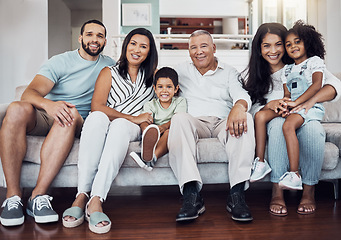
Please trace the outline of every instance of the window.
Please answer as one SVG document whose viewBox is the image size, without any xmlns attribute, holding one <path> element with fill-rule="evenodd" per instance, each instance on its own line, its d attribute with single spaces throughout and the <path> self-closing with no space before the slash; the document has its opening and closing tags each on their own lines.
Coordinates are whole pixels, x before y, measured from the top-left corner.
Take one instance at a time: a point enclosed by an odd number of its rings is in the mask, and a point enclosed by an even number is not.
<svg viewBox="0 0 341 240">
<path fill-rule="evenodd" d="M 262 23 L 269 22 L 277 22 L 281 23 L 288 28 L 291 28 L 296 21 L 300 19 L 306 22 L 307 18 L 307 0 L 261 0 L 262 5 L 261 9 Z"/>
</svg>

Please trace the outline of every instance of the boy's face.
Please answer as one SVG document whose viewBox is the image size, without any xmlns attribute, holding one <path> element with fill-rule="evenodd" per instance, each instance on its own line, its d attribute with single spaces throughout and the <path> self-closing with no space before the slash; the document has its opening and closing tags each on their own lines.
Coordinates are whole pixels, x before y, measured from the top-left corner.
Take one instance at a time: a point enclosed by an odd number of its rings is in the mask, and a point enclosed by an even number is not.
<svg viewBox="0 0 341 240">
<path fill-rule="evenodd" d="M 154 90 L 161 103 L 171 103 L 173 97 L 178 90 L 179 87 L 177 86 L 175 87 L 171 79 L 169 78 L 159 78 L 157 81 L 156 86 L 154 86 Z"/>
</svg>

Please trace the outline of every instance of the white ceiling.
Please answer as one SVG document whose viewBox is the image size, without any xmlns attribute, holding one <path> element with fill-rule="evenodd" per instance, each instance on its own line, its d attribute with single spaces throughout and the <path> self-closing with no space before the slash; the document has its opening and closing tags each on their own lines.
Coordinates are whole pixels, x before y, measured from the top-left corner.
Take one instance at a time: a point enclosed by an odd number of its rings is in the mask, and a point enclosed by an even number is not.
<svg viewBox="0 0 341 240">
<path fill-rule="evenodd" d="M 72 10 L 101 10 L 102 8 L 102 0 L 63 0 L 67 6 L 69 8 Z"/>
</svg>

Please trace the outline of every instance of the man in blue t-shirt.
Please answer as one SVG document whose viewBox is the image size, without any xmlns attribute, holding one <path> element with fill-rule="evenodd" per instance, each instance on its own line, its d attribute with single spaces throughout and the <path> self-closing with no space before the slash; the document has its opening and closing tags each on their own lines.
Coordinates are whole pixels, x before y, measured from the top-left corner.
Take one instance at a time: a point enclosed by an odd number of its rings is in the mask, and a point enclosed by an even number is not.
<svg viewBox="0 0 341 240">
<path fill-rule="evenodd" d="M 54 56 L 43 65 L 23 94 L 21 100 L 10 104 L 0 130 L 0 154 L 7 186 L 6 199 L 2 205 L 3 209 L 0 219 L 2 226 L 14 226 L 23 224 L 24 220 L 21 198 L 20 177 L 22 162 L 26 153 L 26 135 L 33 135 L 46 136 L 41 149 L 41 165 L 36 186 L 33 190 L 27 204 L 27 214 L 33 217 L 37 223 L 45 223 L 58 221 L 58 215 L 53 209 L 50 203 L 52 197 L 46 195 L 47 190 L 62 166 L 70 151 L 75 137 L 79 137 L 84 120 L 91 109 L 91 100 L 96 79 L 103 67 L 109 66 L 115 63 L 111 58 L 100 54 L 106 44 L 106 28 L 100 21 L 91 20 L 83 24 L 79 38 L 80 45 L 79 49 Z"/>
</svg>

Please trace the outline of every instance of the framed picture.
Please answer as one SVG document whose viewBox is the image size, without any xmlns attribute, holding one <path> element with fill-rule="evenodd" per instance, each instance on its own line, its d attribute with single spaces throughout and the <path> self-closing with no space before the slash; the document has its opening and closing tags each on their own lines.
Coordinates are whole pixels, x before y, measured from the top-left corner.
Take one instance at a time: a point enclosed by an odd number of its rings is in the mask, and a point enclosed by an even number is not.
<svg viewBox="0 0 341 240">
<path fill-rule="evenodd" d="M 122 4 L 122 26 L 150 26 L 152 25 L 151 14 L 151 3 L 139 3 L 137 4 Z"/>
</svg>

